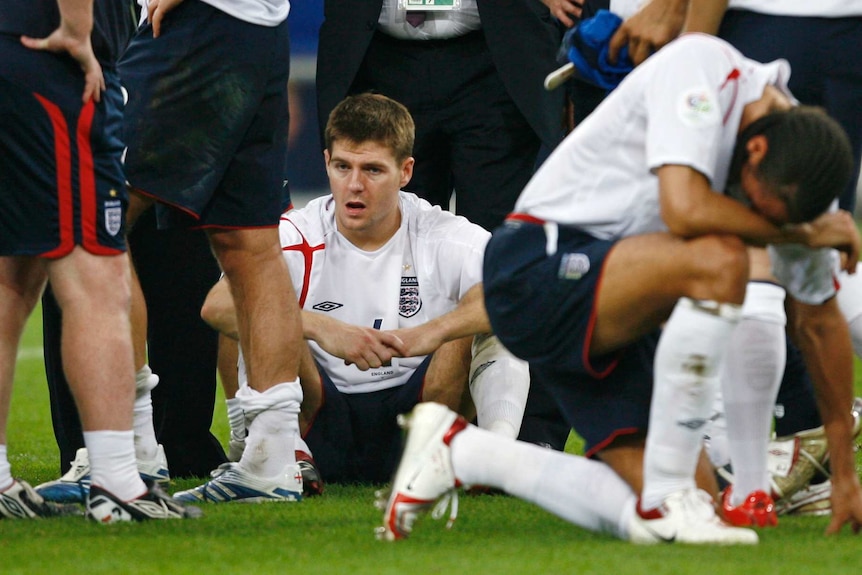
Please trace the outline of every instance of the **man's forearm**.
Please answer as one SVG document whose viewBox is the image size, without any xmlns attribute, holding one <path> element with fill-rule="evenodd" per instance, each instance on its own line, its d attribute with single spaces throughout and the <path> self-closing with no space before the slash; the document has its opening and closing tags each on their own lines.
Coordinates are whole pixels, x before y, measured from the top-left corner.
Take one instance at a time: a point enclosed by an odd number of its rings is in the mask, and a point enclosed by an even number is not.
<svg viewBox="0 0 862 575">
<path fill-rule="evenodd" d="M 715 35 L 717 34 L 722 20 L 727 8 L 728 0 L 691 0 L 686 23 L 683 32 L 700 32 Z"/>
<path fill-rule="evenodd" d="M 821 306 L 808 306 L 794 301 L 790 315 L 794 325 L 795 340 L 803 354 L 808 369 L 815 387 L 817 401 L 829 444 L 831 469 L 834 480 L 853 479 L 856 475 L 853 446 L 851 405 L 853 401 L 853 352 L 847 324 L 834 298 Z"/>
</svg>

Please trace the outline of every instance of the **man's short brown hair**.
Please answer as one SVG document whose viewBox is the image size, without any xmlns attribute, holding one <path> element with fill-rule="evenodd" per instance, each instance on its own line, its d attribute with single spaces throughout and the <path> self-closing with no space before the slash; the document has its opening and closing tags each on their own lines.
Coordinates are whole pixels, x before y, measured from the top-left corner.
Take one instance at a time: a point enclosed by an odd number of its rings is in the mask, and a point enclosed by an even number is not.
<svg viewBox="0 0 862 575">
<path fill-rule="evenodd" d="M 326 148 L 331 154 L 333 143 L 339 140 L 347 140 L 355 143 L 376 142 L 390 149 L 398 163 L 402 162 L 412 155 L 415 135 L 415 126 L 412 118 L 406 107 L 392 99 L 379 94 L 364 93 L 348 97 L 338 104 L 329 116 L 324 135 Z"/>
</svg>

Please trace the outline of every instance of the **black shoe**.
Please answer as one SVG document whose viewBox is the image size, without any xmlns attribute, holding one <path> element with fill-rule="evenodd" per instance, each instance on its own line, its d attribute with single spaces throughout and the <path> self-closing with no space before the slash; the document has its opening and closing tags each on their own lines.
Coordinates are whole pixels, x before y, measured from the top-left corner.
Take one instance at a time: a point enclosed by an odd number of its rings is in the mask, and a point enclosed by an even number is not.
<svg viewBox="0 0 862 575">
<path fill-rule="evenodd" d="M 77 515 L 82 515 L 80 508 L 75 505 L 54 503 L 45 501 L 28 483 L 22 480 L 13 480 L 12 485 L 0 493 L 0 518 L 38 518 Z"/>
</svg>

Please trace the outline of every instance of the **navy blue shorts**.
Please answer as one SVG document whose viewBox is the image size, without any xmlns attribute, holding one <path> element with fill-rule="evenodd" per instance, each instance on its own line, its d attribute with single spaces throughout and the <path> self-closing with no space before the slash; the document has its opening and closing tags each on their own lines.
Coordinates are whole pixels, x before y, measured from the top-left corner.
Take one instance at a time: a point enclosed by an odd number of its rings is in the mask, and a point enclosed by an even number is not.
<svg viewBox="0 0 862 575">
<path fill-rule="evenodd" d="M 592 455 L 619 435 L 645 432 L 648 423 L 651 392 L 653 359 L 658 333 L 652 334 L 627 347 L 602 357 L 589 357 L 590 338 L 595 321 L 595 299 L 601 284 L 603 264 L 615 242 L 597 239 L 578 230 L 559 226 L 556 252 L 549 256 L 546 252 L 547 238 L 543 226 L 539 223 L 510 218 L 494 232 L 486 248 L 483 273 L 485 303 L 494 332 L 512 353 L 531 363 L 531 385 L 542 385 L 554 399 L 568 422 L 586 441 L 588 454 Z"/>
<path fill-rule="evenodd" d="M 402 432 L 396 421 L 397 415 L 409 412 L 420 401 L 426 372 L 431 359 L 430 355 L 421 363 L 408 381 L 401 386 L 370 393 L 347 394 L 339 392 L 329 377 L 323 370 L 319 368 L 323 389 L 323 404 L 315 416 L 304 438 L 325 481 L 335 483 L 384 483 L 390 481 L 402 451 Z"/>
<path fill-rule="evenodd" d="M 120 138 L 122 126 L 122 97 L 116 72 L 104 70 L 107 89 L 99 103 L 82 104 L 83 76 L 77 64 L 70 57 L 33 51 L 23 47 L 17 37 L 0 36 L 0 256 L 21 255 L 57 258 L 67 255 L 78 244 L 95 255 L 113 255 L 125 251 L 124 223 L 127 198 L 121 163 L 123 144 Z"/>
<path fill-rule="evenodd" d="M 289 35 L 286 21 L 274 28 L 244 22 L 198 0 L 186 0 L 165 17 L 160 38 L 153 39 L 151 25 L 141 26 L 120 63 L 120 73 L 129 95 L 124 133 L 128 148 L 125 173 L 132 188 L 176 209 L 159 208 L 159 227 L 180 226 L 239 228 L 277 226 L 282 209 L 288 119 L 287 84 L 289 73 Z"/>
</svg>

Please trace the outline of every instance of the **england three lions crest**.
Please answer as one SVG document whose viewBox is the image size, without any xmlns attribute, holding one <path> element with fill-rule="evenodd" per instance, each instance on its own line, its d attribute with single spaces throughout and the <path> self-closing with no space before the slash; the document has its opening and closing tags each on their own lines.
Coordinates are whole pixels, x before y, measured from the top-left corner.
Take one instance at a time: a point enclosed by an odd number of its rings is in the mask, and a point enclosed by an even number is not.
<svg viewBox="0 0 862 575">
<path fill-rule="evenodd" d="M 422 304 L 419 292 L 419 285 L 416 277 L 401 277 L 401 287 L 399 301 L 399 315 L 408 318 L 417 314 L 421 308 Z"/>
<path fill-rule="evenodd" d="M 121 231 L 123 222 L 123 213 L 122 204 L 118 199 L 104 202 L 104 218 L 105 228 L 108 234 L 112 236 L 116 236 Z"/>
</svg>

